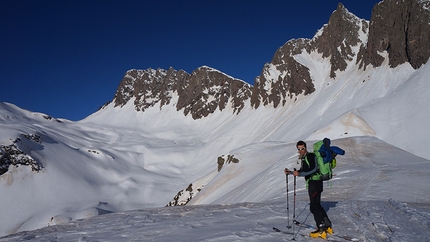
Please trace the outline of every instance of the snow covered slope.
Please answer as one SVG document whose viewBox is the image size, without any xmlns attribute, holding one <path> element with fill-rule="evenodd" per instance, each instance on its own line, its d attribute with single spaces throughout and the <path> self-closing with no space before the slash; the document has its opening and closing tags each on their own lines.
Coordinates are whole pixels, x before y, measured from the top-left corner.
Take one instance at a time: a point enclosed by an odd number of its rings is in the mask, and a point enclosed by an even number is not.
<svg viewBox="0 0 430 242">
<path fill-rule="evenodd" d="M 242 162 L 225 166 L 212 182 L 206 186 L 208 192 L 201 192 L 195 203 L 209 203 L 213 205 L 205 205 L 163 208 L 152 208 L 112 213 L 106 209 L 111 205 L 107 203 L 92 204 L 101 215 L 93 217 L 90 208 L 74 211 L 71 206 L 60 216 L 55 216 L 51 221 L 51 226 L 37 230 L 20 232 L 0 239 L 2 241 L 34 240 L 39 241 L 55 240 L 68 241 L 90 240 L 115 241 L 147 240 L 154 241 L 282 241 L 294 238 L 298 241 L 309 241 L 302 234 L 307 234 L 311 229 L 297 227 L 288 230 L 285 226 L 292 222 L 293 207 L 293 178 L 289 178 L 290 200 L 288 211 L 286 204 L 286 189 L 285 176 L 282 171 L 285 166 L 297 168 L 295 143 L 266 142 L 252 145 L 236 150 L 231 153 L 240 158 Z M 330 183 L 326 183 L 323 195 L 323 204 L 334 225 L 335 233 L 339 236 L 348 236 L 357 241 L 424 241 L 429 237 L 430 211 L 429 197 L 422 192 L 428 191 L 430 162 L 372 137 L 358 137 L 335 140 L 333 144 L 346 149 L 346 155 L 338 158 L 338 166 L 335 171 L 336 176 Z M 313 219 L 309 211 L 307 193 L 303 179 L 297 179 L 296 219 L 303 223 L 313 225 Z M 64 185 L 62 186 L 70 192 L 78 194 L 80 189 Z M 276 227 L 288 232 L 297 234 L 285 234 L 273 232 L 272 227 Z M 87 190 L 95 189 L 96 183 L 80 188 Z M 39 188 L 39 192 L 47 192 L 49 186 Z M 26 223 L 36 225 L 38 221 L 34 218 Z M 31 209 L 21 207 L 20 211 L 29 213 Z M 68 221 L 67 218 L 86 218 L 82 220 Z M 331 239 L 345 241 L 332 236 Z M 13 195 L 16 191 L 8 193 Z"/>
</svg>

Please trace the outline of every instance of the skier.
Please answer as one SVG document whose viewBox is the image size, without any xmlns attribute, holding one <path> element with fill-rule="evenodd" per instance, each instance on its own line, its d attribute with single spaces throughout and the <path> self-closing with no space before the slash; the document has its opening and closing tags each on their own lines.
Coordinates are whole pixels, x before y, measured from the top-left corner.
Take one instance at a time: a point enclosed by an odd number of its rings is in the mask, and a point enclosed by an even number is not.
<svg viewBox="0 0 430 242">
<path fill-rule="evenodd" d="M 303 141 L 298 141 L 296 145 L 297 149 L 299 153 L 299 158 L 301 161 L 301 166 L 299 170 L 290 171 L 286 167 L 284 171 L 287 175 L 291 173 L 295 176 L 301 176 L 305 178 L 308 190 L 309 197 L 310 201 L 310 210 L 314 217 L 317 226 L 317 230 L 310 233 L 310 237 L 316 238 L 320 237 L 326 240 L 327 233 L 331 234 L 333 233 L 331 221 L 329 219 L 324 209 L 321 205 L 321 194 L 323 190 L 323 182 L 320 175 L 318 173 L 318 167 L 316 155 L 307 151 L 306 143 Z"/>
</svg>

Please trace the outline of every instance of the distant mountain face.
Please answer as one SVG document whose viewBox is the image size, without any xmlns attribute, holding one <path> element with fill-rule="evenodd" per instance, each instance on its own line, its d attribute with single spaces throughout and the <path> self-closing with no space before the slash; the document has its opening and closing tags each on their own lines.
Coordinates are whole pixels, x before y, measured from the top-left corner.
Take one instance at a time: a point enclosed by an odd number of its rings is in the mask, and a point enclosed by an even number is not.
<svg viewBox="0 0 430 242">
<path fill-rule="evenodd" d="M 183 110 L 184 115 L 191 114 L 194 119 L 205 117 L 212 113 L 217 109 L 221 111 L 230 105 L 235 113 L 239 113 L 245 105 L 246 100 L 250 99 L 252 86 L 248 84 L 209 67 L 203 66 L 189 74 L 182 70 L 177 71 L 172 68 L 168 70 L 159 69 L 137 70 L 132 70 L 128 71 L 119 86 L 114 98 L 115 106 L 123 106 L 134 97 L 134 103 L 136 111 L 144 111 L 148 108 L 159 104 L 160 109 L 171 102 L 173 97 L 172 93 L 176 93 L 178 97 L 176 105 L 177 110 Z"/>
<path fill-rule="evenodd" d="M 335 72 L 345 70 L 347 66 L 347 61 L 351 61 L 356 53 L 354 53 L 351 47 L 366 42 L 359 37 L 367 34 L 368 30 L 368 22 L 360 19 L 351 13 L 340 3 L 331 16 L 328 23 L 315 35 L 313 39 L 299 39 L 289 41 L 277 50 L 271 62 L 265 65 L 263 69 L 262 74 L 258 77 L 253 90 L 252 105 L 255 108 L 259 108 L 260 104 L 267 105 L 271 102 L 276 108 L 279 104 L 284 105 L 287 99 L 291 99 L 300 94 L 309 95 L 315 91 L 314 81 L 311 77 L 310 71 L 308 67 L 300 63 L 295 57 L 303 52 L 309 53 L 314 52 L 321 53 L 323 58 L 329 58 L 331 66 L 330 74 L 330 78 L 336 78 Z M 264 89 L 269 86 L 269 90 Z"/>
<path fill-rule="evenodd" d="M 418 0 L 410 0 L 402 1 L 386 0 L 377 4 L 373 9 L 370 22 L 366 20 L 360 19 L 350 12 L 340 3 L 331 16 L 328 23 L 322 27 L 312 39 L 298 39 L 290 40 L 276 51 L 271 61 L 264 66 L 261 75 L 257 77 L 253 86 L 206 66 L 201 67 L 189 74 L 182 70 L 177 71 L 172 68 L 168 70 L 157 69 L 139 70 L 131 70 L 126 73 L 118 88 L 113 101 L 116 106 L 122 106 L 134 98 L 134 106 L 137 111 L 143 111 L 158 104 L 160 108 L 172 102 L 173 94 L 177 95 L 178 99 L 175 105 L 178 111 L 182 110 L 185 116 L 189 114 L 195 119 L 206 117 L 218 109 L 222 111 L 228 106 L 237 114 L 247 105 L 256 108 L 269 105 L 274 107 L 283 106 L 289 101 L 294 101 L 298 95 L 309 95 L 316 91 L 315 81 L 308 66 L 298 60 L 298 55 L 316 53 L 330 60 L 330 70 L 327 78 L 336 79 L 337 73 L 343 71 L 350 65 L 355 65 L 364 70 L 370 65 L 374 67 L 380 67 L 385 58 L 380 54 L 387 51 L 389 65 L 393 68 L 406 62 L 416 69 L 428 61 L 430 54 L 430 1 Z"/>
</svg>

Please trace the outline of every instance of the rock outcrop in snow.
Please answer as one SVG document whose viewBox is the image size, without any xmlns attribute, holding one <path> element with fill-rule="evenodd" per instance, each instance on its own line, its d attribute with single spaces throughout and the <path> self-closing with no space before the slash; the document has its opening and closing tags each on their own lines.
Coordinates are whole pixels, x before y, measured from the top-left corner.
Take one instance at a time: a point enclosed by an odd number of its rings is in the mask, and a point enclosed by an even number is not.
<svg viewBox="0 0 430 242">
<path fill-rule="evenodd" d="M 40 135 L 28 134 L 22 134 L 20 138 L 16 138 L 10 145 L 0 145 L 0 176 L 8 171 L 10 166 L 14 166 L 17 167 L 22 166 L 26 166 L 30 167 L 34 171 L 39 172 L 43 168 L 42 164 L 41 164 L 34 159 L 29 154 L 31 150 L 41 146 L 42 141 Z M 31 145 L 34 148 L 30 148 Z"/>
</svg>

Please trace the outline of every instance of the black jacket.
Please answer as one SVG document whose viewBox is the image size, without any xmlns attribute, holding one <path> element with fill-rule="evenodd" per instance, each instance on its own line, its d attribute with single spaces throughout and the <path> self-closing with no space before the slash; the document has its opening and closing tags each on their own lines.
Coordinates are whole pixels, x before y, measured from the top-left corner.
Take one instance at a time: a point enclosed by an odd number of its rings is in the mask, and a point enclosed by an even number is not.
<svg viewBox="0 0 430 242">
<path fill-rule="evenodd" d="M 307 180 L 310 179 L 313 174 L 318 171 L 318 167 L 316 161 L 316 157 L 314 153 L 307 153 L 306 155 L 301 158 L 301 166 L 299 170 L 298 169 L 299 175 L 300 176 L 304 176 L 306 181 Z M 306 160 L 307 157 L 307 162 Z"/>
</svg>

